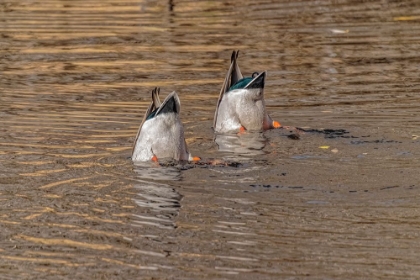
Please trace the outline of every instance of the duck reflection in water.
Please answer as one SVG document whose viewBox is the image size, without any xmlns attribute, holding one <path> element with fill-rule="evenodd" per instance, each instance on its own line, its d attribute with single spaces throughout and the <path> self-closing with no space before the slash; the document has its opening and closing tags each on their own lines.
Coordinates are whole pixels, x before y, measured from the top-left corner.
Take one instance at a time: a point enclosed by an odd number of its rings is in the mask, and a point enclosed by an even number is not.
<svg viewBox="0 0 420 280">
<path fill-rule="evenodd" d="M 182 196 L 174 187 L 165 183 L 168 181 L 179 181 L 181 178 L 181 173 L 178 167 L 172 166 L 165 167 L 158 165 L 152 165 L 148 162 L 136 162 L 134 165 L 134 171 L 137 176 L 137 181 L 134 185 L 137 194 L 133 200 L 140 208 L 139 213 L 133 215 L 133 225 L 142 227 L 149 226 L 156 227 L 162 229 L 172 229 L 176 228 L 176 224 L 174 218 L 178 215 L 181 204 L 180 203 Z"/>
<path fill-rule="evenodd" d="M 218 147 L 218 150 L 222 152 L 230 152 L 236 155 L 245 156 L 250 156 L 261 155 L 265 153 L 263 150 L 267 142 L 267 140 L 262 132 L 256 132 L 252 133 L 226 134 L 216 134 L 215 138 L 214 140 Z"/>
</svg>

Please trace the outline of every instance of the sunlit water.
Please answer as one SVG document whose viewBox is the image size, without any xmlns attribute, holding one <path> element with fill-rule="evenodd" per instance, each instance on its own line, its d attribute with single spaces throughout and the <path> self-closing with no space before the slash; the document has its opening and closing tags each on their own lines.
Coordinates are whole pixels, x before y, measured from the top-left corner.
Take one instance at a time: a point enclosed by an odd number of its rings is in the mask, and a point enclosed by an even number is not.
<svg viewBox="0 0 420 280">
<path fill-rule="evenodd" d="M 420 3 L 415 1 L 149 1 L 7 1 L 0 2 L 0 279 L 166 279 L 258 279 L 386 279 L 416 279 L 420 277 L 419 193 L 420 97 Z M 266 101 L 271 116 L 283 124 L 305 128 L 298 141 L 291 138 L 296 131 L 278 130 L 239 136 L 215 136 L 211 128 L 216 101 L 233 49 L 240 49 L 239 64 L 244 74 L 267 70 Z M 182 100 L 181 114 L 190 151 L 206 160 L 215 159 L 235 163 L 226 165 L 133 165 L 129 158 L 134 138 L 151 95 L 151 89 L 161 87 L 162 97 L 176 89 Z M 330 135 L 321 129 L 334 129 Z"/>
</svg>

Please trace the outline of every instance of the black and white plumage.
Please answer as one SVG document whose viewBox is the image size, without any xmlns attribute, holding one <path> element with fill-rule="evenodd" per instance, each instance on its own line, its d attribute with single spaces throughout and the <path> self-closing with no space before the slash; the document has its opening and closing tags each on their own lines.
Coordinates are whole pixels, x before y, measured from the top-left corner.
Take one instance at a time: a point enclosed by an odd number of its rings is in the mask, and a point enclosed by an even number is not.
<svg viewBox="0 0 420 280">
<path fill-rule="evenodd" d="M 277 128 L 281 126 L 279 122 L 273 121 L 266 111 L 264 96 L 264 89 L 266 72 L 259 73 L 255 73 L 250 77 L 243 77 L 237 62 L 239 51 L 233 51 L 231 58 L 231 63 L 223 84 L 219 97 L 216 108 L 213 125 L 215 132 L 222 133 L 242 131 L 246 130 L 255 131 L 261 131 L 273 128 Z"/>
<path fill-rule="evenodd" d="M 192 157 L 188 151 L 184 135 L 184 129 L 179 117 L 180 109 L 180 101 L 176 92 L 170 93 L 161 104 L 159 94 L 160 90 L 156 87 L 152 92 L 152 101 L 147 110 L 144 116 L 136 137 L 133 149 L 132 156 L 132 161 L 147 161 L 152 160 L 156 161 L 162 158 L 168 158 L 183 161 L 190 161 L 200 159 Z"/>
</svg>

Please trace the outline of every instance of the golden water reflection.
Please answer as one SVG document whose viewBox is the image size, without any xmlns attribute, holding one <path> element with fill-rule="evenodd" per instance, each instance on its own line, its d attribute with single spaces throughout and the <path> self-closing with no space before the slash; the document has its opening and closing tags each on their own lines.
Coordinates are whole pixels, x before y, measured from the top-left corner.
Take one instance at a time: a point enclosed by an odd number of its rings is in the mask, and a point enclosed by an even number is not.
<svg viewBox="0 0 420 280">
<path fill-rule="evenodd" d="M 419 108 L 418 41 L 418 3 L 413 1 L 349 1 L 345 2 L 311 1 L 198 1 L 48 1 L 41 3 L 7 0 L 0 3 L 0 198 L 1 276 L 12 279 L 103 278 L 218 278 L 252 279 L 323 278 L 341 279 L 374 278 L 418 279 L 419 240 L 418 229 Z M 241 68 L 244 74 L 267 70 L 266 103 L 271 116 L 285 125 L 317 129 L 292 140 L 288 131 L 278 130 L 257 134 L 215 136 L 211 127 L 218 94 L 228 66 L 231 50 L 241 51 Z M 231 165 L 134 166 L 130 159 L 131 147 L 143 114 L 150 101 L 149 91 L 156 86 L 177 91 L 181 100 L 185 135 L 191 152 L 206 161 L 225 160 Z M 347 134 L 329 134 L 322 129 L 347 130 Z"/>
</svg>

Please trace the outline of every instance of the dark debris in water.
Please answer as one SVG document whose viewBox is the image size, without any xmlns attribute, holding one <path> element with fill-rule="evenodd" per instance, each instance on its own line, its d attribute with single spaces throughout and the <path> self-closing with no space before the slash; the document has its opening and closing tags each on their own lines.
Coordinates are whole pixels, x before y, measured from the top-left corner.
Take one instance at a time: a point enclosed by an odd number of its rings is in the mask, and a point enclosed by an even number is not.
<svg viewBox="0 0 420 280">
<path fill-rule="evenodd" d="M 244 164 L 237 162 L 231 161 L 227 161 L 211 159 L 212 160 L 201 161 L 192 163 L 184 162 L 169 161 L 167 162 L 159 163 L 160 166 L 165 167 L 175 167 L 179 169 L 180 170 L 186 170 L 199 167 L 202 168 L 206 168 L 214 166 L 225 167 L 231 167 L 238 168 L 242 166 Z"/>
<path fill-rule="evenodd" d="M 202 161 L 194 163 L 193 165 L 198 166 L 206 167 L 213 166 L 221 166 L 232 167 L 237 168 L 242 166 L 243 164 L 241 163 L 232 161 L 216 160 L 213 159 L 213 160 Z"/>
<path fill-rule="evenodd" d="M 359 138 L 348 134 L 350 132 L 344 129 L 310 129 L 296 128 L 306 133 L 317 133 L 324 134 L 325 136 L 325 138 Z"/>
<path fill-rule="evenodd" d="M 397 185 L 393 186 L 388 186 L 380 188 L 380 190 L 391 189 L 400 187 Z"/>
<path fill-rule="evenodd" d="M 283 186 L 279 185 L 263 184 L 251 184 L 248 186 L 255 188 L 281 188 L 298 189 L 304 189 L 304 187 L 302 186 Z"/>
<path fill-rule="evenodd" d="M 298 186 L 284 186 L 280 185 L 262 184 L 250 184 L 249 186 L 256 189 L 263 189 L 265 190 L 277 188 L 277 189 L 281 188 L 285 189 L 306 190 L 308 190 L 308 187 Z M 393 186 L 389 186 L 381 187 L 380 190 L 386 190 L 398 188 L 400 187 L 399 185 L 395 185 Z M 370 191 L 366 189 L 364 190 L 350 190 L 347 192 L 352 193 L 366 193 Z M 416 185 L 409 185 L 409 186 L 405 188 L 412 190 L 416 188 Z M 334 193 L 334 191 L 329 191 L 329 193 Z M 244 192 L 249 192 L 245 190 Z"/>
<path fill-rule="evenodd" d="M 354 139 L 367 138 L 371 136 L 369 135 L 355 136 L 349 134 L 350 132 L 344 129 L 310 129 L 296 128 L 299 130 L 306 133 L 315 133 L 324 134 L 326 139 L 327 138 L 333 139 L 336 138 L 349 138 Z M 399 144 L 403 143 L 401 141 L 391 140 L 382 139 L 378 139 L 376 140 L 351 140 L 350 143 L 355 145 L 372 143 L 376 144 L 391 143 L 395 143 Z M 292 139 L 299 139 L 299 135 L 297 134 L 292 134 L 288 136 L 288 137 Z"/>
<path fill-rule="evenodd" d="M 278 185 L 262 184 L 252 184 L 249 186 L 256 188 L 273 188 L 271 187 L 276 188 L 280 188 L 282 187 Z"/>
<path fill-rule="evenodd" d="M 287 136 L 289 139 L 295 140 L 299 140 L 300 138 L 301 137 L 297 134 L 294 133 Z"/>
<path fill-rule="evenodd" d="M 380 139 L 376 140 L 353 140 L 349 143 L 357 145 L 362 144 L 367 144 L 372 143 L 376 144 L 381 143 L 398 143 L 398 144 L 402 143 L 401 141 L 391 140 Z"/>
<path fill-rule="evenodd" d="M 395 185 L 391 186 L 385 186 L 380 188 L 380 190 L 388 190 L 401 188 L 413 190 L 413 189 L 417 189 L 420 187 L 413 184 L 410 185 L 406 186 Z"/>
</svg>

